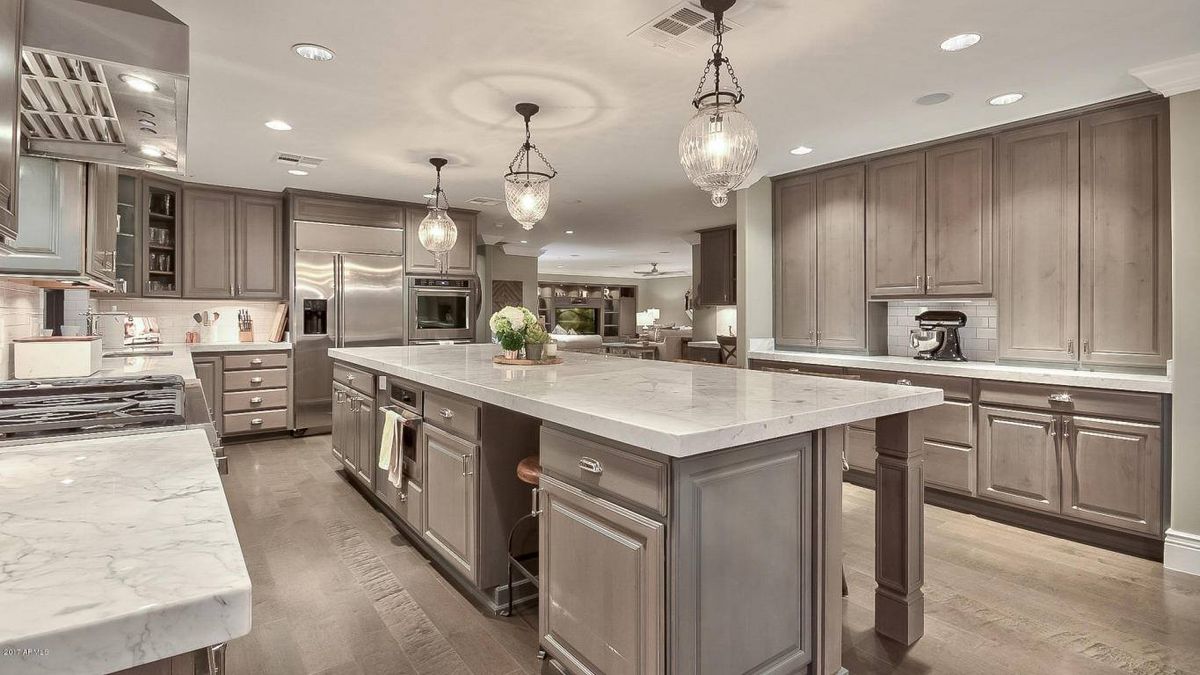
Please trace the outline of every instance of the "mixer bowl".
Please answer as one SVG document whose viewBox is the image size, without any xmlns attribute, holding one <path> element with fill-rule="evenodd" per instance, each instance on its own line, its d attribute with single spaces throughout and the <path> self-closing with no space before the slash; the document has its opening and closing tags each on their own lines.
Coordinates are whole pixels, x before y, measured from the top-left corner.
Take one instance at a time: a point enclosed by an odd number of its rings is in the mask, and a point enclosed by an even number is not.
<svg viewBox="0 0 1200 675">
<path fill-rule="evenodd" d="M 913 348 L 921 352 L 931 352 L 936 350 L 941 347 L 945 337 L 945 333 L 944 329 L 936 328 L 930 329 L 916 328 L 910 330 L 910 343 Z"/>
</svg>

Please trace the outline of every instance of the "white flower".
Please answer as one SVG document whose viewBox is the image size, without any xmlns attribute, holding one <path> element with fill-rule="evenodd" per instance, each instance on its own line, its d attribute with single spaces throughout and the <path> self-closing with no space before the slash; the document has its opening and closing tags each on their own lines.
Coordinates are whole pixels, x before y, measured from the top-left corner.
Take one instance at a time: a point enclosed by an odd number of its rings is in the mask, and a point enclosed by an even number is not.
<svg viewBox="0 0 1200 675">
<path fill-rule="evenodd" d="M 509 330 L 518 332 L 522 332 L 525 328 L 527 323 L 527 316 L 530 315 L 529 311 L 524 309 L 510 306 L 506 306 L 493 314 L 489 321 L 489 325 L 494 334 Z"/>
</svg>

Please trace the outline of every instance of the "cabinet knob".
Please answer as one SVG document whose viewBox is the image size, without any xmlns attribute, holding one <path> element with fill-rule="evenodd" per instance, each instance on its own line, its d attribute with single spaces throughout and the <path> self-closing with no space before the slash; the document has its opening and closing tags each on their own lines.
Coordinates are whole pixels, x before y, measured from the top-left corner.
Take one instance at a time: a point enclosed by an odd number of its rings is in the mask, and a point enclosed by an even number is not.
<svg viewBox="0 0 1200 675">
<path fill-rule="evenodd" d="M 912 386 L 913 382 L 909 379 L 905 378 L 901 378 L 896 381 L 896 385 Z"/>
<path fill-rule="evenodd" d="M 603 467 L 599 461 L 590 457 L 585 456 L 580 458 L 578 464 L 581 469 L 588 472 L 599 475 L 603 472 Z"/>
<path fill-rule="evenodd" d="M 347 374 L 347 381 L 349 382 L 353 382 L 355 378 L 356 377 L 352 374 Z"/>
<path fill-rule="evenodd" d="M 251 365 L 261 365 L 264 361 L 260 358 L 254 358 L 250 361 Z"/>
<path fill-rule="evenodd" d="M 250 404 L 261 404 L 263 401 L 262 397 L 252 397 L 249 401 Z"/>
<path fill-rule="evenodd" d="M 262 377 L 253 377 L 249 380 L 250 384 L 260 384 L 264 381 Z"/>
<path fill-rule="evenodd" d="M 398 495 L 399 500 L 401 503 L 405 503 L 408 501 L 408 497 L 407 493 L 403 492 L 399 492 Z"/>
<path fill-rule="evenodd" d="M 441 408 L 439 411 L 440 416 L 448 420 L 454 418 L 454 411 L 447 408 Z"/>
<path fill-rule="evenodd" d="M 254 418 L 249 422 L 253 426 L 258 426 L 263 424 L 264 420 L 261 418 Z"/>
</svg>

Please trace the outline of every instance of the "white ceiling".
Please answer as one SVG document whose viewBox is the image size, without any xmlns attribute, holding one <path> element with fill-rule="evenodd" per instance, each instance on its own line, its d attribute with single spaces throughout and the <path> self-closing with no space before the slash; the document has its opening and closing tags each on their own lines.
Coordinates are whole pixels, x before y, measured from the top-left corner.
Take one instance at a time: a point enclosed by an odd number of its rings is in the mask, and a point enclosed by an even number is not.
<svg viewBox="0 0 1200 675">
<path fill-rule="evenodd" d="M 428 156 L 448 156 L 443 185 L 456 206 L 475 196 L 503 197 L 501 176 L 522 140 L 521 123 L 511 106 L 526 99 L 543 106 L 534 123 L 534 140 L 559 170 L 548 217 L 526 234 L 501 206 L 483 208 L 480 232 L 542 248 L 543 272 L 627 276 L 656 260 L 666 270 L 690 269 L 693 231 L 735 221 L 734 201 L 719 210 L 685 179 L 675 149 L 708 49 L 680 58 L 627 35 L 673 3 L 665 0 L 458 0 L 447 2 L 379 0 L 157 0 L 191 27 L 192 59 L 188 174 L 197 181 L 275 190 L 289 186 L 414 201 L 432 187 Z M 995 3 L 978 0 L 741 0 L 731 13 L 744 29 L 729 35 L 725 43 L 747 94 L 744 108 L 758 128 L 761 148 L 756 175 L 770 175 L 1142 91 L 1128 69 L 1200 51 L 1200 3 L 1193 0 L 1007 0 Z M 308 177 L 293 177 L 271 159 L 278 150 L 325 158 Z M 338 53 L 334 62 L 314 63 L 295 57 L 289 46 L 300 41 L 320 42 Z M 937 49 L 944 37 L 967 31 L 982 33 L 982 43 L 952 55 Z M 1026 99 L 1008 107 L 988 106 L 988 97 L 1010 91 L 1024 91 Z M 951 101 L 932 107 L 917 106 L 912 99 L 938 90 L 953 93 Z M 262 125 L 274 117 L 290 122 L 295 130 L 275 133 Z M 787 150 L 802 143 L 817 151 L 794 157 Z"/>
</svg>

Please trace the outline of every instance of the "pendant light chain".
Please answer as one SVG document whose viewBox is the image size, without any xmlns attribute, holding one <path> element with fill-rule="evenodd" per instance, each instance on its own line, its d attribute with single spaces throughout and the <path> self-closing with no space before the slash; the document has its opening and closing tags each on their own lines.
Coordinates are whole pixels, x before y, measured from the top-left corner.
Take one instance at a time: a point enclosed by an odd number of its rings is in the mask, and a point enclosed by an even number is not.
<svg viewBox="0 0 1200 675">
<path fill-rule="evenodd" d="M 725 30 L 722 15 L 717 15 L 714 24 L 714 34 L 716 41 L 712 47 L 713 57 L 707 62 L 693 97 L 693 106 L 699 108 L 705 84 L 709 75 L 713 73 L 714 81 L 713 94 L 718 95 L 722 93 L 720 84 L 722 64 L 725 67 L 733 84 L 736 95 L 733 99 L 733 103 L 740 103 L 744 98 L 744 93 L 730 59 L 724 55 L 723 46 L 723 34 Z"/>
</svg>

